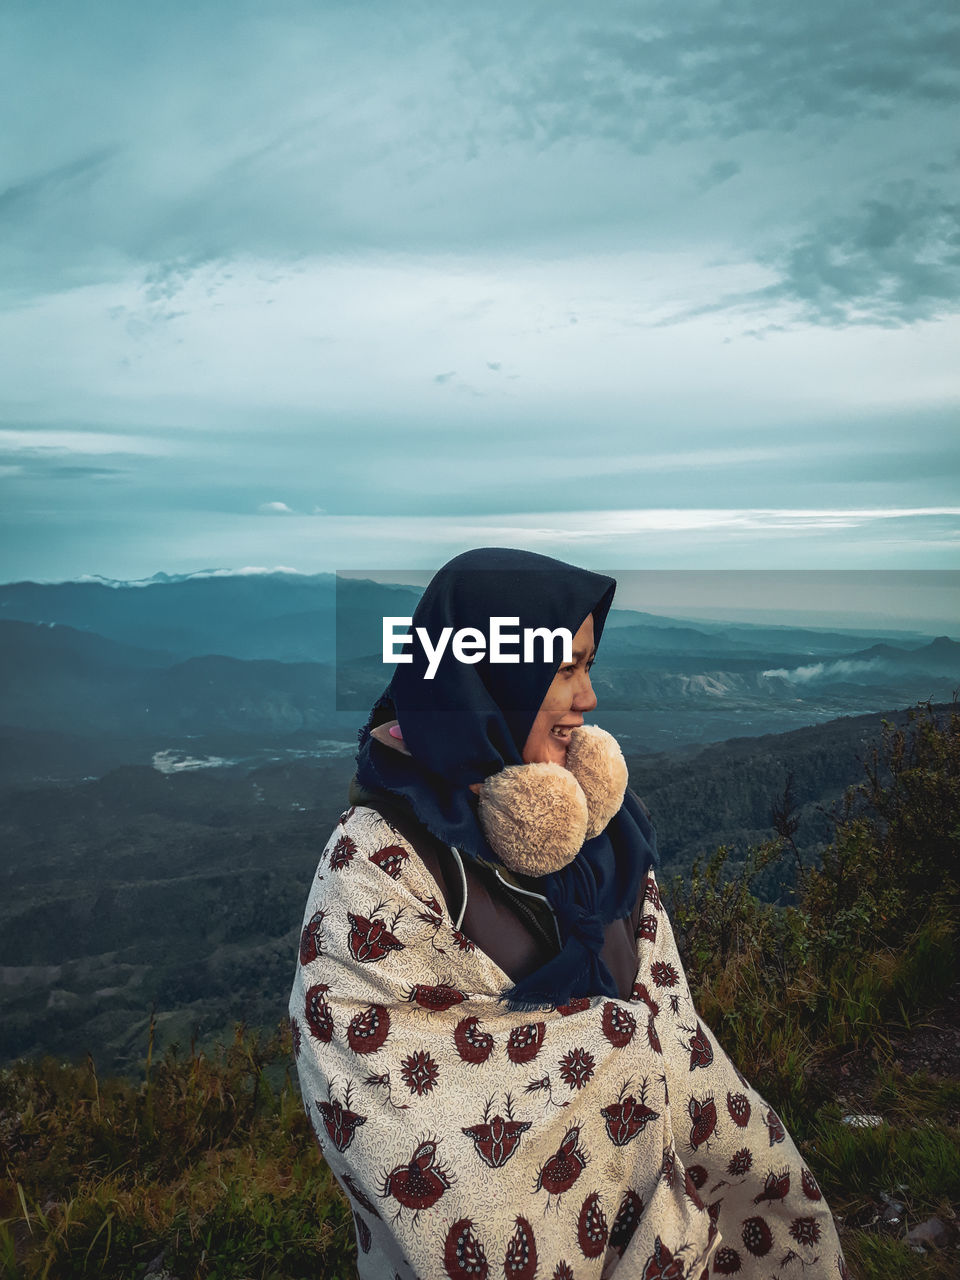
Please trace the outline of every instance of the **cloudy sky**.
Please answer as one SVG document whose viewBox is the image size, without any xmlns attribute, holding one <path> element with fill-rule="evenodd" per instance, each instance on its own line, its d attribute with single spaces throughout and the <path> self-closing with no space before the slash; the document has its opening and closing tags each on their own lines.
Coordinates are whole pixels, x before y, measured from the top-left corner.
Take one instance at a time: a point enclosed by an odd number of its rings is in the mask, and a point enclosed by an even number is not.
<svg viewBox="0 0 960 1280">
<path fill-rule="evenodd" d="M 431 567 L 470 545 L 520 545 L 607 568 L 952 569 L 960 567 L 960 193 L 957 180 L 960 19 L 954 0 L 806 0 L 802 6 L 746 0 L 446 4 L 208 0 L 147 5 L 7 0 L 0 13 L 0 64 L 9 121 L 0 138 L 0 579 L 146 575 L 214 567 Z"/>
</svg>

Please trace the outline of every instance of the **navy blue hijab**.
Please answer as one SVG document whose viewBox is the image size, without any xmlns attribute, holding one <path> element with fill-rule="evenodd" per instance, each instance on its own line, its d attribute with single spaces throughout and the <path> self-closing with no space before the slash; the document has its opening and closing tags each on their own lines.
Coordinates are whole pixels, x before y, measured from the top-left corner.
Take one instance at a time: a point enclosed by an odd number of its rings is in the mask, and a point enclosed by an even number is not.
<svg viewBox="0 0 960 1280">
<path fill-rule="evenodd" d="M 511 765 L 522 764 L 522 748 L 560 663 L 543 661 L 543 646 L 537 643 L 535 662 L 467 664 L 456 660 L 448 648 L 432 681 L 424 678 L 428 663 L 419 643 L 412 646 L 413 662 L 399 665 L 360 734 L 357 775 L 360 784 L 398 797 L 437 838 L 468 856 L 494 862 L 500 861 L 484 837 L 478 818 L 478 800 L 468 787 Z M 653 825 L 629 789 L 621 808 L 601 834 L 586 841 L 571 864 L 533 882 L 554 909 L 562 944 L 558 955 L 517 983 L 504 997 L 515 1007 L 563 1004 L 576 996 L 619 995 L 613 978 L 600 956 L 607 924 L 632 914 L 646 870 L 657 860 Z M 491 615 L 520 619 L 510 629 L 567 627 L 573 635 L 592 612 L 597 647 L 616 587 L 615 580 L 539 554 L 504 548 L 482 548 L 460 554 L 437 572 L 416 607 L 412 627 L 425 627 L 434 645 L 445 627 L 475 627 L 488 636 Z M 411 756 L 387 748 L 371 736 L 371 729 L 388 718 L 392 708 Z"/>
</svg>

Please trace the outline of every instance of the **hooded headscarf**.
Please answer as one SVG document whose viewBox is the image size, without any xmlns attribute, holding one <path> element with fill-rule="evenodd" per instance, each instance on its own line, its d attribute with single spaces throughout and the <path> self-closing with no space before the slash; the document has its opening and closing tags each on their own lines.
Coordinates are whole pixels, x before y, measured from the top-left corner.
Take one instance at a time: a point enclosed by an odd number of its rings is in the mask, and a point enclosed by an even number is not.
<svg viewBox="0 0 960 1280">
<path fill-rule="evenodd" d="M 386 791 L 400 799 L 437 838 L 472 858 L 499 861 L 480 828 L 477 797 L 468 788 L 509 766 L 522 764 L 523 746 L 560 663 L 544 659 L 545 647 L 537 642 L 534 661 L 494 664 L 487 655 L 475 665 L 458 661 L 448 648 L 432 681 L 425 679 L 427 660 L 422 647 L 414 643 L 411 662 L 400 664 L 360 734 L 357 777 L 361 785 Z M 628 789 L 621 807 L 601 834 L 585 842 L 572 863 L 535 881 L 555 913 L 562 943 L 558 954 L 504 994 L 515 1007 L 566 1003 L 575 996 L 619 995 L 613 977 L 600 957 L 606 925 L 632 913 L 645 873 L 656 860 L 655 832 L 642 807 Z M 567 628 L 573 635 L 591 612 L 597 648 L 616 587 L 616 580 L 539 554 L 504 548 L 481 548 L 457 556 L 434 575 L 413 613 L 413 631 L 422 626 L 435 645 L 444 628 L 474 627 L 487 637 L 493 616 L 520 620 L 507 629 L 522 636 L 525 628 Z M 388 707 L 397 719 L 410 756 L 392 750 L 373 738 L 370 730 L 389 716 Z"/>
</svg>

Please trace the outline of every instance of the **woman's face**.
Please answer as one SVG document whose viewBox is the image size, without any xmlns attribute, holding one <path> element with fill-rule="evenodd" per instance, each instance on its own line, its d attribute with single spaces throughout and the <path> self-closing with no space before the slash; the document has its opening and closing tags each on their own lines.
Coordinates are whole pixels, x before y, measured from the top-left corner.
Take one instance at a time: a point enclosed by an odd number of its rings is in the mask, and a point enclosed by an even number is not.
<svg viewBox="0 0 960 1280">
<path fill-rule="evenodd" d="M 593 615 L 589 614 L 573 638 L 571 663 L 560 666 L 542 703 L 523 748 L 522 757 L 525 763 L 557 763 L 564 767 L 571 730 L 582 725 L 584 713 L 592 711 L 597 705 L 589 674 L 595 652 Z"/>
</svg>

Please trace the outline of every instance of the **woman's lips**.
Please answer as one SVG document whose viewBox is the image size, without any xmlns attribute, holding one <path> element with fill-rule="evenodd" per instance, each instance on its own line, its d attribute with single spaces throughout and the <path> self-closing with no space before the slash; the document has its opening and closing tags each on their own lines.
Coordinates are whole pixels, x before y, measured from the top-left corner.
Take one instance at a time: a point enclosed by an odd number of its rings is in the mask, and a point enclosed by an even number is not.
<svg viewBox="0 0 960 1280">
<path fill-rule="evenodd" d="M 573 730 L 583 726 L 579 725 L 568 725 L 560 724 L 553 726 L 550 732 L 551 736 L 564 743 L 568 744 Z"/>
</svg>

